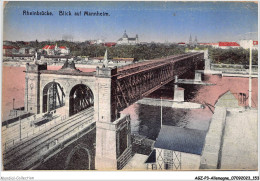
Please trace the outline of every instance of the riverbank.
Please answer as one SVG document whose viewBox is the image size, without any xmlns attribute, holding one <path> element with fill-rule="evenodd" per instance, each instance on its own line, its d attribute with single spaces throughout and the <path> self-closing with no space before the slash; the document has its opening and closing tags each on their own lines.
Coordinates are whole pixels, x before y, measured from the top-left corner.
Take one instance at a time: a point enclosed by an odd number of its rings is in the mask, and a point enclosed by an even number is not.
<svg viewBox="0 0 260 181">
<path fill-rule="evenodd" d="M 226 169 L 239 170 L 258 170 L 258 113 L 257 109 L 246 109 L 246 110 L 238 112 L 234 110 L 229 110 L 226 120 L 225 130 L 223 134 L 223 143 L 221 153 L 220 164 L 218 168 L 228 170 Z"/>
<path fill-rule="evenodd" d="M 238 101 L 235 97 L 231 92 L 227 92 L 218 100 L 215 106 L 215 110 L 206 136 L 205 143 L 202 154 L 201 158 L 201 162 L 200 169 L 210 169 L 217 170 L 215 169 L 236 170 L 257 170 L 258 166 L 258 158 L 257 154 L 258 142 L 258 133 L 257 129 L 258 125 L 257 117 L 257 109 L 239 106 Z"/>
</svg>

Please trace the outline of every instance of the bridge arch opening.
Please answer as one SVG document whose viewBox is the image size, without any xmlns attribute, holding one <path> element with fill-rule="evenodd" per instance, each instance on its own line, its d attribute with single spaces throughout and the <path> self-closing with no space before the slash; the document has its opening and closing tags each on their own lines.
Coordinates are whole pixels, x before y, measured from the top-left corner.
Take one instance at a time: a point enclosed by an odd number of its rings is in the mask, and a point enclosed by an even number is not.
<svg viewBox="0 0 260 181">
<path fill-rule="evenodd" d="M 65 94 L 63 88 L 60 84 L 54 81 L 52 82 L 51 82 L 46 85 L 45 86 L 43 90 L 43 109 L 42 111 L 43 113 L 52 111 L 65 105 L 65 100 L 64 102 Z"/>
<path fill-rule="evenodd" d="M 69 154 L 66 160 L 65 165 L 65 170 L 90 170 L 91 168 L 91 157 L 90 152 L 86 146 L 81 144 L 77 146 L 69 153 Z"/>
<path fill-rule="evenodd" d="M 91 89 L 87 86 L 83 84 L 78 84 L 71 89 L 69 97 L 69 116 L 71 116 L 77 113 L 94 105 L 94 95 Z"/>
</svg>

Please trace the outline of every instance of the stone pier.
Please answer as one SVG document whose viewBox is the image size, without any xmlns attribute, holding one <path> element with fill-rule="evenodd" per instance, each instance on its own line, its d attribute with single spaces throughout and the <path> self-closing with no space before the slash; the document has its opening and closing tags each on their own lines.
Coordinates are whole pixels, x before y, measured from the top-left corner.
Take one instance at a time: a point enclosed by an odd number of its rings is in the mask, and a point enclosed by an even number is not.
<svg viewBox="0 0 260 181">
<path fill-rule="evenodd" d="M 195 77 L 194 81 L 201 82 L 202 80 L 202 73 L 200 71 L 196 70 L 195 71 Z"/>
<path fill-rule="evenodd" d="M 97 122 L 96 125 L 97 132 L 96 135 L 96 152 L 95 165 L 95 169 L 100 170 L 113 170 L 122 169 L 131 157 L 132 149 L 131 143 L 131 139 L 130 116 L 123 116 L 112 123 L 102 122 Z"/>
<path fill-rule="evenodd" d="M 186 89 L 179 87 L 175 87 L 174 90 L 174 101 L 177 102 L 184 102 L 184 90 Z"/>
<path fill-rule="evenodd" d="M 116 78 L 117 70 L 116 68 L 102 67 L 104 68 L 97 68 L 96 80 L 97 82 L 96 86 L 96 90 L 98 90 L 98 97 L 96 101 L 98 111 L 94 111 L 96 112 L 96 148 L 95 169 L 100 170 L 117 170 L 122 168 L 128 161 L 131 157 L 131 153 L 132 149 L 131 144 L 131 136 L 130 117 L 127 115 L 120 115 L 116 111 L 115 99 L 114 99 L 116 92 L 116 86 L 115 82 Z"/>
</svg>

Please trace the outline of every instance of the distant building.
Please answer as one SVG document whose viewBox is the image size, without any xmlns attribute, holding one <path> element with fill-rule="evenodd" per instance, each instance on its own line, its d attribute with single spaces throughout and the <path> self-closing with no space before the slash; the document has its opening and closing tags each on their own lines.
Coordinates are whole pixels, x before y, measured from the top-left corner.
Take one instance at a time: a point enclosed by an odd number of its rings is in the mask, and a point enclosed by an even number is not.
<svg viewBox="0 0 260 181">
<path fill-rule="evenodd" d="M 19 48 L 14 46 L 7 45 L 3 45 L 3 55 L 8 55 L 17 54 L 19 52 Z"/>
<path fill-rule="evenodd" d="M 186 46 L 185 45 L 187 44 L 184 42 L 179 42 L 178 45 Z"/>
<path fill-rule="evenodd" d="M 196 35 L 194 41 L 192 41 L 192 37 L 190 33 L 189 41 L 189 45 L 191 46 L 195 46 L 199 44 L 198 43 L 197 37 Z"/>
<path fill-rule="evenodd" d="M 189 41 L 189 45 L 192 45 L 192 37 L 190 33 Z"/>
<path fill-rule="evenodd" d="M 47 53 L 47 55 L 54 55 L 55 51 L 54 52 L 55 48 L 55 45 L 46 45 L 41 49 Z"/>
<path fill-rule="evenodd" d="M 198 43 L 197 36 L 195 36 L 194 45 L 197 45 Z"/>
<path fill-rule="evenodd" d="M 45 45 L 42 49 L 42 50 L 46 51 L 47 55 L 68 55 L 70 52 L 69 48 L 65 46 L 62 46 L 58 47 L 57 44 L 55 45 Z"/>
<path fill-rule="evenodd" d="M 234 42 L 219 42 L 218 44 L 218 48 L 224 49 L 235 48 L 239 48 L 240 46 L 238 43 Z"/>
<path fill-rule="evenodd" d="M 210 43 L 198 43 L 198 45 L 203 46 L 211 46 L 215 48 L 227 49 L 232 48 L 240 48 L 240 47 L 245 49 L 249 49 L 251 44 L 252 44 L 252 49 L 257 50 L 258 50 L 258 41 L 255 41 L 251 42 L 251 40 L 241 40 L 237 42 L 226 42 Z"/>
<path fill-rule="evenodd" d="M 22 47 L 24 48 L 20 48 L 19 51 L 20 54 L 34 54 L 35 52 L 35 48 L 29 47 Z"/>
<path fill-rule="evenodd" d="M 104 41 L 100 39 L 96 39 L 98 40 L 90 40 L 90 42 L 88 42 L 92 45 L 96 45 L 105 43 L 104 42 Z"/>
<path fill-rule="evenodd" d="M 240 40 L 239 43 L 241 47 L 245 49 L 249 49 L 252 43 L 251 40 Z M 258 41 L 253 41 L 252 49 L 257 50 L 258 50 Z"/>
<path fill-rule="evenodd" d="M 203 46 L 211 46 L 215 48 L 227 49 L 232 48 L 238 48 L 241 46 L 236 42 L 219 42 L 217 43 L 198 43 L 198 45 Z"/>
<path fill-rule="evenodd" d="M 114 42 L 108 42 L 104 43 L 104 46 L 108 47 L 112 47 L 116 45 L 116 43 Z"/>
<path fill-rule="evenodd" d="M 136 37 L 132 38 L 128 37 L 127 33 L 126 35 L 126 30 L 123 35 L 119 40 L 118 38 L 117 44 L 122 45 L 135 45 L 139 43 L 139 39 L 137 34 L 136 33 Z"/>
<path fill-rule="evenodd" d="M 207 46 L 218 47 L 218 43 L 198 43 L 198 45 L 203 46 Z"/>
<path fill-rule="evenodd" d="M 64 46 L 60 46 L 57 51 L 58 51 L 60 55 L 69 55 L 70 51 L 68 47 Z"/>
</svg>

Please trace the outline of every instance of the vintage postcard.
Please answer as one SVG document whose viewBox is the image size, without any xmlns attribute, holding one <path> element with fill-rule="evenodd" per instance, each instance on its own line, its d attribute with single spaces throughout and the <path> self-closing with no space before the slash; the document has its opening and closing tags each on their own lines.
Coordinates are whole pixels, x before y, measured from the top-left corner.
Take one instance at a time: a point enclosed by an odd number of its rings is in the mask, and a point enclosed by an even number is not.
<svg viewBox="0 0 260 181">
<path fill-rule="evenodd" d="M 180 1 L 73 1 L 12 1 L 3 3 L 2 80 L 1 148 L 2 152 L 2 171 L 33 170 L 44 171 L 48 170 L 143 171 L 220 171 L 227 170 L 258 171 L 258 2 Z M 225 179 L 259 180 L 259 175 L 252 176 L 232 176 Z M 224 179 L 216 176 L 207 178 L 213 180 Z M 202 176 L 196 176 L 195 180 L 206 179 Z"/>
</svg>

